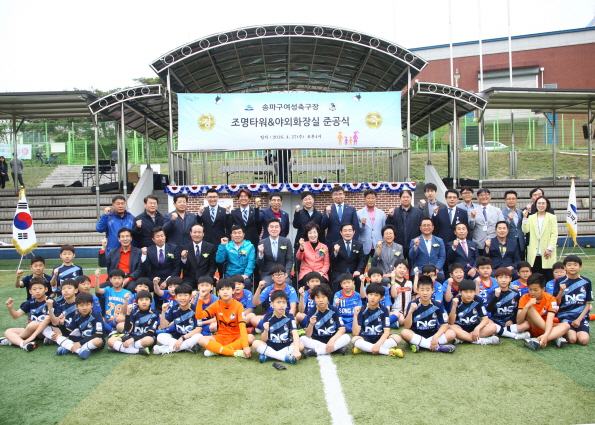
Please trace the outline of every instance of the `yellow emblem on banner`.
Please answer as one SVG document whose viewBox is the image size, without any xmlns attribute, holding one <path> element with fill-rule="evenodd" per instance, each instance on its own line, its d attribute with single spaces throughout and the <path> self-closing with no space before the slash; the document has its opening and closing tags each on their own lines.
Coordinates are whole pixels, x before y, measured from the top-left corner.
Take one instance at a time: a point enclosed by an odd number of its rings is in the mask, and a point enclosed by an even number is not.
<svg viewBox="0 0 595 425">
<path fill-rule="evenodd" d="M 212 115 L 208 114 L 202 114 L 198 120 L 198 125 L 201 130 L 206 131 L 212 130 L 215 126 L 216 125 L 216 121 L 214 117 Z"/>
<path fill-rule="evenodd" d="M 365 121 L 367 126 L 372 129 L 376 129 L 380 127 L 382 124 L 383 120 L 382 115 L 376 112 L 371 112 L 366 115 Z"/>
</svg>

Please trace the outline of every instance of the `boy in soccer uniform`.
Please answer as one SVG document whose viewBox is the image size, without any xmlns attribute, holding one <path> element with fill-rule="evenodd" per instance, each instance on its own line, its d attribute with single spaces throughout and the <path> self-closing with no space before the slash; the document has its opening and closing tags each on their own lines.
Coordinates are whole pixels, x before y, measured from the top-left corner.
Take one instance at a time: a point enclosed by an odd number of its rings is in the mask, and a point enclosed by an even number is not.
<svg viewBox="0 0 595 425">
<path fill-rule="evenodd" d="M 37 348 L 36 338 L 44 331 L 44 336 L 51 338 L 53 334 L 52 328 L 48 326 L 50 322 L 49 310 L 54 308 L 52 299 L 46 297 L 47 285 L 45 278 L 39 277 L 35 277 L 31 279 L 29 291 L 33 299 L 25 301 L 17 311 L 13 310 L 14 301 L 11 297 L 5 303 L 11 316 L 16 320 L 26 314 L 30 316 L 26 328 L 13 328 L 7 329 L 4 333 L 4 337 L 0 339 L 0 345 L 15 345 L 22 348 L 26 351 L 31 351 Z M 52 301 L 47 302 L 48 299 Z"/>
<path fill-rule="evenodd" d="M 164 302 L 160 323 L 160 328 L 167 330 L 164 332 L 157 331 L 157 341 L 161 346 L 155 345 L 153 349 L 153 354 L 170 354 L 174 352 L 189 351 L 194 353 L 198 353 L 198 341 L 201 336 L 202 326 L 201 321 L 196 319 L 196 311 L 191 307 L 192 287 L 187 284 L 183 284 L 175 288 L 177 306 L 171 307 Z"/>
<path fill-rule="evenodd" d="M 391 315 L 398 317 L 398 324 L 403 326 L 405 318 L 404 312 L 412 297 L 413 285 L 411 281 L 405 278 L 408 271 L 408 266 L 406 260 L 399 260 L 395 265 L 393 273 L 394 274 L 393 281 L 390 292 L 393 300 L 393 304 L 391 310 Z"/>
<path fill-rule="evenodd" d="M 287 313 L 294 315 L 296 314 L 298 299 L 295 289 L 291 285 L 286 285 L 285 280 L 287 277 L 285 266 L 281 264 L 276 264 L 271 267 L 270 275 L 271 274 L 273 281 L 273 285 L 266 286 L 266 281 L 261 280 L 254 295 L 253 304 L 255 307 L 266 302 L 267 312 L 272 312 L 273 308 L 270 304 L 270 296 L 273 291 L 278 290 L 282 290 L 288 294 L 288 300 Z M 257 328 L 257 332 L 262 332 L 263 319 L 263 315 L 253 316 L 252 323 Z"/>
<path fill-rule="evenodd" d="M 342 318 L 346 332 L 351 333 L 352 331 L 352 325 L 354 318 L 354 308 L 362 306 L 361 296 L 355 290 L 355 285 L 353 275 L 349 273 L 343 273 L 340 277 L 341 290 L 336 292 L 333 299 L 333 305 L 338 309 L 340 317 Z"/>
<path fill-rule="evenodd" d="M 370 280 L 370 284 L 375 283 L 381 284 L 385 289 L 385 293 L 381 302 L 381 304 L 385 307 L 390 311 L 392 305 L 392 301 L 390 295 L 390 282 L 388 286 L 382 285 L 383 274 L 382 269 L 378 267 L 371 267 L 368 271 L 367 275 L 369 276 Z M 361 280 L 365 283 L 360 286 L 360 296 L 362 300 L 362 306 L 366 306 L 365 305 L 367 301 L 366 294 L 365 280 Z M 395 327 L 398 322 L 398 315 L 390 313 L 389 314 L 390 323 L 391 327 Z"/>
<path fill-rule="evenodd" d="M 437 268 L 431 264 L 427 264 L 422 267 L 421 272 L 422 276 L 428 276 L 432 279 L 433 285 L 432 297 L 432 301 L 436 301 L 444 303 L 444 297 L 447 286 L 447 282 L 437 282 Z M 418 294 L 417 286 L 419 279 L 419 270 L 417 267 L 413 269 L 415 275 L 413 289 L 414 294 Z"/>
<path fill-rule="evenodd" d="M 155 277 L 153 281 L 154 293 L 164 304 L 169 304 L 169 308 L 173 307 L 177 305 L 175 290 L 178 286 L 182 285 L 183 281 L 182 277 L 176 276 L 172 276 L 166 280 L 167 286 L 167 290 L 160 289 L 160 283 L 161 279 L 159 277 Z"/>
<path fill-rule="evenodd" d="M 111 270 L 108 278 L 113 286 L 102 288 L 99 283 L 99 277 L 102 271 L 97 269 L 95 273 L 96 278 L 95 285 L 95 292 L 99 295 L 104 295 L 105 303 L 105 311 L 104 320 L 106 327 L 106 331 L 110 332 L 114 330 L 122 331 L 123 327 L 121 324 L 124 322 L 126 310 L 123 309 L 126 295 L 131 295 L 131 292 L 123 288 L 123 283 L 125 278 L 125 274 L 123 270 L 117 268 Z M 119 329 L 116 328 L 119 324 Z"/>
<path fill-rule="evenodd" d="M 304 278 L 306 282 L 306 285 L 299 288 L 299 298 L 298 311 L 299 311 L 296 315 L 297 322 L 305 329 L 308 325 L 306 320 L 307 316 L 307 312 L 311 310 L 310 309 L 315 307 L 315 303 L 310 294 L 313 288 L 321 284 L 321 275 L 317 272 L 309 272 Z M 308 290 L 304 289 L 307 285 Z"/>
<path fill-rule="evenodd" d="M 220 298 L 205 309 L 203 309 L 203 300 L 199 298 L 196 310 L 196 319 L 203 320 L 209 318 L 215 318 L 217 322 L 217 334 L 212 336 L 202 336 L 198 342 L 201 347 L 205 348 L 204 355 L 208 357 L 217 354 L 246 358 L 250 358 L 252 354 L 250 346 L 254 339 L 254 335 L 248 335 L 244 318 L 244 309 L 241 303 L 233 299 L 233 294 L 235 285 L 231 280 L 223 278 L 218 281 L 217 286 L 217 292 Z"/>
<path fill-rule="evenodd" d="M 71 245 L 63 245 L 60 249 L 60 257 L 63 261 L 62 265 L 54 267 L 52 277 L 50 282 L 54 293 L 58 294 L 57 298 L 58 302 L 61 298 L 61 283 L 66 279 L 74 279 L 84 274 L 82 268 L 76 265 L 72 262 L 75 257 L 75 248 Z"/>
<path fill-rule="evenodd" d="M 329 306 L 329 302 L 333 295 L 331 289 L 326 285 L 319 285 L 312 289 L 311 295 L 316 304 L 316 308 L 310 310 L 307 317 L 308 323 L 305 335 L 301 336 L 300 340 L 305 347 L 311 350 L 303 353 L 305 357 L 330 354 L 334 353 L 339 354 L 345 354 L 345 346 L 349 344 L 351 338 L 345 332 L 345 328 L 342 320 L 336 307 Z"/>
<path fill-rule="evenodd" d="M 90 293 L 91 281 L 89 277 L 85 275 L 81 275 L 75 279 L 78 285 L 78 293 Z M 93 311 L 101 314 L 102 310 L 101 305 L 98 298 L 93 294 L 91 294 L 93 299 Z"/>
<path fill-rule="evenodd" d="M 466 342 L 481 345 L 499 345 L 499 337 L 492 335 L 497 331 L 494 323 L 488 318 L 486 310 L 481 297 L 477 295 L 476 288 L 476 283 L 468 279 L 464 279 L 459 286 L 459 295 L 453 299 L 451 311 L 449 317 L 449 328 L 455 332 L 456 336 L 454 343 L 456 344 Z"/>
<path fill-rule="evenodd" d="M 100 313 L 92 311 L 94 302 L 91 294 L 83 292 L 76 296 L 76 312 L 72 320 L 65 328 L 68 337 L 64 336 L 59 331 L 54 338 L 59 347 L 56 352 L 57 355 L 76 354 L 82 359 L 86 359 L 91 355 L 92 351 L 102 348 L 104 344 L 104 334 L 103 321 Z M 64 281 L 63 288 L 67 284 Z"/>
<path fill-rule="evenodd" d="M 457 262 L 449 264 L 449 271 L 450 277 L 444 284 L 444 290 L 443 303 L 446 310 L 451 308 L 451 303 L 453 299 L 459 295 L 460 291 L 460 284 L 464 278 L 465 274 L 463 265 Z"/>
<path fill-rule="evenodd" d="M 441 302 L 432 301 L 433 282 L 430 276 L 420 276 L 418 283 L 418 290 L 419 298 L 409 303 L 406 312 L 405 328 L 401 333 L 401 337 L 410 344 L 411 351 L 418 353 L 421 347 L 436 352 L 453 353 L 456 351 L 456 347 L 447 343 L 454 340 L 456 335 L 449 327 L 448 322 L 448 317 Z"/>
<path fill-rule="evenodd" d="M 263 321 L 263 331 L 261 335 L 261 340 L 253 340 L 252 347 L 260 354 L 259 359 L 261 363 L 274 359 L 282 361 L 289 364 L 295 364 L 301 357 L 300 350 L 304 349 L 299 339 L 295 317 L 291 314 L 286 312 L 288 300 L 287 294 L 282 290 L 274 290 L 270 297 L 273 311 L 265 314 Z"/>
<path fill-rule="evenodd" d="M 56 301 L 56 308 L 49 310 L 50 320 L 52 324 L 55 324 L 59 328 L 62 335 L 68 334 L 67 327 L 71 325 L 73 319 L 77 312 L 76 303 L 76 298 L 78 291 L 78 285 L 75 279 L 67 279 L 62 282 L 62 301 Z M 44 345 L 49 345 L 56 340 L 47 337 L 43 339 Z"/>
<path fill-rule="evenodd" d="M 196 310 L 197 304 L 199 299 L 202 300 L 204 310 L 220 299 L 217 296 L 213 294 L 213 279 L 208 276 L 201 276 L 198 280 L 198 297 L 194 298 L 192 305 L 192 309 Z M 215 318 L 210 318 L 210 319 L 202 321 L 202 334 L 206 336 L 214 334 L 217 330 L 217 322 Z"/>
<path fill-rule="evenodd" d="M 151 346 L 155 345 L 155 339 L 158 322 L 158 317 L 151 309 L 152 297 L 150 292 L 146 291 L 142 291 L 136 294 L 138 309 L 131 314 L 126 314 L 123 332 L 124 330 L 124 336 L 111 336 L 108 340 L 109 350 L 114 351 L 131 354 L 149 355 Z M 125 300 L 123 306 L 123 311 L 127 311 L 128 303 L 132 295 L 129 291 L 125 296 Z"/>
<path fill-rule="evenodd" d="M 52 295 L 52 291 L 50 283 L 52 277 L 44 273 L 45 267 L 45 259 L 41 256 L 37 255 L 32 257 L 30 267 L 33 273 L 21 279 L 24 273 L 24 270 L 18 270 L 16 274 L 15 287 L 20 288 L 25 288 L 27 292 L 27 299 L 34 300 L 29 292 L 30 284 L 31 279 L 35 277 L 44 278 L 47 282 L 47 290 L 46 294 L 48 297 Z"/>
<path fill-rule="evenodd" d="M 545 279 L 543 275 L 538 273 L 533 273 L 527 280 L 529 289 L 529 293 L 522 296 L 519 302 L 519 308 L 517 314 L 517 323 L 521 323 L 527 320 L 530 325 L 530 333 L 532 338 L 525 340 L 525 346 L 533 350 L 537 350 L 547 345 L 548 341 L 555 340 L 557 348 L 562 348 L 568 341 L 563 337 L 571 327 L 567 322 L 557 323 L 553 322 L 559 307 L 556 298 L 545 291 Z"/>
<path fill-rule="evenodd" d="M 566 336 L 569 343 L 577 343 L 581 345 L 586 345 L 589 341 L 590 337 L 589 330 L 589 315 L 590 305 L 593 301 L 592 289 L 592 285 L 590 280 L 580 275 L 580 271 L 582 267 L 582 260 L 577 255 L 570 255 L 564 258 L 563 264 L 566 271 L 566 277 L 562 277 L 555 280 L 554 293 L 560 306 L 558 311 L 557 316 L 562 323 L 569 323 L 569 329 Z"/>
<path fill-rule="evenodd" d="M 234 293 L 233 295 L 234 299 L 242 304 L 244 308 L 244 315 L 246 323 L 251 323 L 253 318 L 256 316 L 253 312 L 254 308 L 253 301 L 253 293 L 249 290 L 245 289 L 245 280 L 241 275 L 237 274 L 230 277 L 234 285 Z"/>
<path fill-rule="evenodd" d="M 496 328 L 496 335 L 521 340 L 529 339 L 531 333 L 527 332 L 530 327 L 529 323 L 525 321 L 519 324 L 514 323 L 520 295 L 517 291 L 509 288 L 512 277 L 512 271 L 506 267 L 500 267 L 495 272 L 495 276 L 498 286 L 488 293 L 488 304 L 486 308 L 491 315 L 491 319 Z"/>
<path fill-rule="evenodd" d="M 388 309 L 380 304 L 384 296 L 384 287 L 376 283 L 371 283 L 367 289 L 367 304 L 363 311 L 361 306 L 355 306 L 353 316 L 353 332 L 354 336 L 352 340 L 353 345 L 352 354 L 359 354 L 365 351 L 372 354 L 380 354 L 395 357 L 404 357 L 404 352 L 400 349 L 396 348 L 401 339 L 397 334 L 390 335 L 390 322 Z"/>
<path fill-rule="evenodd" d="M 485 306 L 488 301 L 488 293 L 494 290 L 498 285 L 498 284 L 495 278 L 491 277 L 492 271 L 492 260 L 488 257 L 482 257 L 477 258 L 476 263 L 479 275 L 475 280 L 477 293 L 482 299 Z"/>
<path fill-rule="evenodd" d="M 561 262 L 556 262 L 552 267 L 554 278 L 546 283 L 546 292 L 550 294 L 555 296 L 554 291 L 555 282 L 556 280 L 566 276 L 566 272 L 564 264 Z"/>
<path fill-rule="evenodd" d="M 520 261 L 517 266 L 517 270 L 518 272 L 519 278 L 511 283 L 510 288 L 518 291 L 521 297 L 529 293 L 528 280 L 532 273 L 531 266 L 528 262 L 524 261 Z"/>
<path fill-rule="evenodd" d="M 136 296 L 139 292 L 144 291 L 150 291 L 150 287 L 151 283 L 150 279 L 143 277 L 139 277 L 135 282 L 135 293 L 132 294 L 130 298 L 129 303 L 128 309 L 130 310 L 129 313 L 137 309 Z M 151 305 L 151 310 L 156 311 L 155 303 L 153 298 Z"/>
</svg>

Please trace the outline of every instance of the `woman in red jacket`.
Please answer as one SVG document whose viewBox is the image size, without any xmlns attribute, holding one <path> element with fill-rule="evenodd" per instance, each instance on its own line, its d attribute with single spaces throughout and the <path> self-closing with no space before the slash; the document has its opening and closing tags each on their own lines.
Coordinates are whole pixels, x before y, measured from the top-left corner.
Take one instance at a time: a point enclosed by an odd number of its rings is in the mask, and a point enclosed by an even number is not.
<svg viewBox="0 0 595 425">
<path fill-rule="evenodd" d="M 328 247 L 324 244 L 319 242 L 320 227 L 313 222 L 308 222 L 304 228 L 304 233 L 308 240 L 306 242 L 302 237 L 299 241 L 299 248 L 296 253 L 296 258 L 301 261 L 300 269 L 298 277 L 300 287 L 306 283 L 301 280 L 308 273 L 314 271 L 319 273 L 322 277 L 321 283 L 328 283 L 328 273 L 330 266 L 330 261 Z"/>
</svg>

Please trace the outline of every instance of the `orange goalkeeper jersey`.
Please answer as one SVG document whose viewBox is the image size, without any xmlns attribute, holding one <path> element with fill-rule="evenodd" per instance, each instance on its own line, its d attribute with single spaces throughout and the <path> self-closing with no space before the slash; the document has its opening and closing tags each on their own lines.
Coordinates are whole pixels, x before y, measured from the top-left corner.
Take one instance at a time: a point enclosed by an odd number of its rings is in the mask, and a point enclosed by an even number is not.
<svg viewBox="0 0 595 425">
<path fill-rule="evenodd" d="M 217 334 L 224 336 L 239 338 L 241 336 L 247 338 L 244 316 L 244 306 L 233 298 L 228 305 L 223 300 L 217 300 L 204 310 L 202 309 L 203 301 L 199 299 L 196 309 L 196 319 L 203 319 L 215 317 L 217 322 Z"/>
</svg>

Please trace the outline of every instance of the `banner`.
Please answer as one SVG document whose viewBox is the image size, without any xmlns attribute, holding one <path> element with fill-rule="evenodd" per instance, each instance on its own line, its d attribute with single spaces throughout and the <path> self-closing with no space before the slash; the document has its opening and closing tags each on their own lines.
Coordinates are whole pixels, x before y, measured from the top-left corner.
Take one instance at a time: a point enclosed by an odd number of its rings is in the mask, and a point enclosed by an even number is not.
<svg viewBox="0 0 595 425">
<path fill-rule="evenodd" d="M 270 93 L 248 94 L 178 94 L 178 150 L 185 151 L 208 150 L 323 149 L 365 149 L 374 148 L 395 149 L 402 148 L 402 141 L 400 92 L 367 92 L 363 93 Z"/>
<path fill-rule="evenodd" d="M 13 221 L 13 235 L 12 242 L 17 252 L 22 255 L 25 255 L 37 248 L 36 234 L 35 233 L 32 219 L 26 197 L 25 190 L 21 189 L 19 193 L 19 198 L 17 202 L 17 207 Z"/>
<path fill-rule="evenodd" d="M 31 159 L 32 145 L 28 144 L 17 144 L 17 153 L 19 159 Z M 10 144 L 0 144 L 0 156 L 4 156 L 7 160 L 13 157 L 14 149 L 14 145 Z"/>
<path fill-rule="evenodd" d="M 576 193 L 575 188 L 574 179 L 572 179 L 568 202 L 567 215 L 566 226 L 568 230 L 570 236 L 574 242 L 574 246 L 577 246 L 578 215 L 576 203 Z"/>
</svg>

